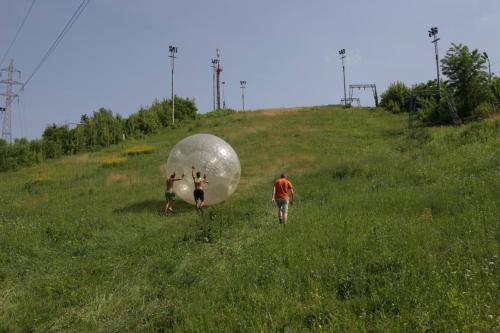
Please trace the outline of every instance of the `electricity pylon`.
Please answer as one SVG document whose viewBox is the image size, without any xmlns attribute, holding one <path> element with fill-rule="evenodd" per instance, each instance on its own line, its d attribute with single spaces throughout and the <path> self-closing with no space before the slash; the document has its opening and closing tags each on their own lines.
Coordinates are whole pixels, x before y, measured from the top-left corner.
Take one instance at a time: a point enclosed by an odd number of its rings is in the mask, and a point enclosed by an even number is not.
<svg viewBox="0 0 500 333">
<path fill-rule="evenodd" d="M 7 80 L 0 80 L 0 83 L 6 84 L 6 89 L 5 93 L 0 93 L 0 96 L 5 96 L 5 107 L 1 109 L 3 111 L 2 134 L 2 139 L 9 143 L 12 143 L 11 114 L 12 113 L 11 109 L 12 101 L 16 98 L 18 98 L 18 94 L 13 92 L 13 85 L 22 85 L 22 83 L 18 81 L 14 80 L 14 73 L 17 72 L 20 80 L 21 73 L 19 70 L 15 69 L 13 63 L 12 59 L 8 67 L 0 70 L 0 72 L 7 72 Z"/>
</svg>

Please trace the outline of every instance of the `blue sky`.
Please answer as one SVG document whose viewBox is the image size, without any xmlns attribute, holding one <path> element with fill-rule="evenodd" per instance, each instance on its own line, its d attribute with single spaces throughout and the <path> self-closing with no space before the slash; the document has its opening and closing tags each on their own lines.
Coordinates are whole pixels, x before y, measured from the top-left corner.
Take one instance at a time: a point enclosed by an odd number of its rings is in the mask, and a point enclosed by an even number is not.
<svg viewBox="0 0 500 333">
<path fill-rule="evenodd" d="M 176 64 L 176 95 L 195 98 L 200 113 L 210 111 L 212 104 L 212 75 L 209 60 L 214 57 L 216 48 L 221 48 L 224 69 L 223 78 L 226 82 L 226 101 L 229 108 L 241 108 L 239 80 L 247 80 L 245 108 L 254 109 L 287 106 L 302 106 L 339 103 L 343 93 L 341 64 L 337 53 L 342 47 L 347 50 L 346 74 L 348 83 L 376 83 L 380 93 L 396 80 L 411 84 L 435 78 L 433 47 L 426 31 L 432 26 L 438 26 L 440 34 L 440 55 L 444 56 L 452 41 L 488 52 L 494 71 L 500 71 L 500 0 L 383 0 L 379 1 L 293 0 L 215 0 L 211 1 L 193 0 L 91 0 L 85 11 L 56 50 L 26 87 L 18 103 L 13 106 L 13 137 L 39 138 L 47 124 L 79 121 L 81 115 L 105 107 L 126 116 L 157 98 L 169 97 L 170 91 L 170 65 L 167 48 L 171 43 L 179 48 Z M 79 4 L 81 0 L 37 0 L 23 29 L 2 68 L 12 59 L 25 78 L 29 75 Z M 0 0 L 0 57 L 5 53 L 32 0 Z M 374 104 L 369 93 L 361 91 L 358 95 L 364 105 Z"/>
</svg>

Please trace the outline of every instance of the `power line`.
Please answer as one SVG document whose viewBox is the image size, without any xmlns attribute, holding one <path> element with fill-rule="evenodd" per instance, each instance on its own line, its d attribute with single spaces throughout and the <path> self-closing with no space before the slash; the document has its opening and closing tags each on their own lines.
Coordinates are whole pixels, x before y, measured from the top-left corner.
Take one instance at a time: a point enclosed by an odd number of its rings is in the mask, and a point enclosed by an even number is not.
<svg viewBox="0 0 500 333">
<path fill-rule="evenodd" d="M 7 50 L 3 56 L 0 62 L 0 66 L 2 65 L 9 52 L 17 39 L 17 38 L 27 19 L 36 1 L 37 0 L 33 0 L 25 15 L 23 20 L 18 29 L 16 33 Z"/>
<path fill-rule="evenodd" d="M 39 63 L 22 86 L 18 92 L 24 89 L 24 88 L 29 82 L 36 73 L 47 59 L 55 50 L 75 22 L 84 10 L 90 1 L 91 0 L 83 0 L 79 6 L 75 11 L 62 30 L 50 47 L 44 55 Z"/>
</svg>

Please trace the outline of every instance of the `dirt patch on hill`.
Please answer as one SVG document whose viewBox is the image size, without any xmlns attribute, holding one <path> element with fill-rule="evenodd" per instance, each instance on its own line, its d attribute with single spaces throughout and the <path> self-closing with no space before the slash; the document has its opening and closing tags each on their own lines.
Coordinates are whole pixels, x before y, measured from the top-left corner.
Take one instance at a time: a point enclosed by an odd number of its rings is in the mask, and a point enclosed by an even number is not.
<svg viewBox="0 0 500 333">
<path fill-rule="evenodd" d="M 75 156 L 75 160 L 78 162 L 86 162 L 88 161 L 90 156 L 89 153 L 85 153 L 80 155 Z"/>
<path fill-rule="evenodd" d="M 127 186 L 138 183 L 137 174 L 136 172 L 111 172 L 107 177 L 105 182 L 106 186 L 108 186 L 115 183 L 121 183 Z"/>
</svg>

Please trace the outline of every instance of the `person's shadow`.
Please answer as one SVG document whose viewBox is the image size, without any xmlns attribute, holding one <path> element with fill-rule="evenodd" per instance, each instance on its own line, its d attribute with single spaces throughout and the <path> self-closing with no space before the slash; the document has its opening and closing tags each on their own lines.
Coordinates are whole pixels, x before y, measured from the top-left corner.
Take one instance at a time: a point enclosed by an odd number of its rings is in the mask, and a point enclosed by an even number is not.
<svg viewBox="0 0 500 333">
<path fill-rule="evenodd" d="M 138 202 L 132 204 L 121 208 L 116 208 L 113 212 L 118 214 L 129 213 L 137 213 L 137 214 L 149 212 L 154 212 L 160 215 L 164 215 L 165 204 L 165 200 L 153 200 L 145 200 Z M 195 212 L 195 207 L 181 200 L 177 200 L 173 208 L 176 215 L 185 214 L 191 212 Z"/>
</svg>

